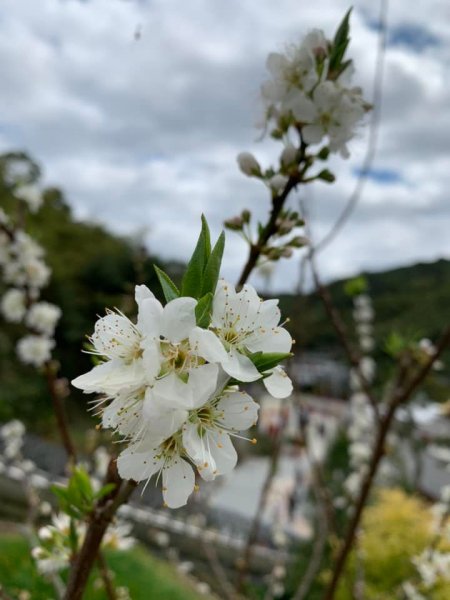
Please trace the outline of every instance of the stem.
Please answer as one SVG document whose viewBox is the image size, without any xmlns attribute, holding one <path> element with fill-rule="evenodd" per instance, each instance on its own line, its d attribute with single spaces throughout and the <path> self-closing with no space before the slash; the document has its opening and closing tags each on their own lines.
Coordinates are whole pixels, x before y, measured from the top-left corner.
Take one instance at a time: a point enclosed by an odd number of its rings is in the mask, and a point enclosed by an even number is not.
<svg viewBox="0 0 450 600">
<path fill-rule="evenodd" d="M 120 480 L 117 471 L 108 474 L 107 481 L 118 483 L 117 488 L 107 497 L 101 500 L 93 512 L 86 534 L 83 544 L 72 566 L 69 577 L 66 594 L 64 600 L 82 600 L 87 583 L 88 578 L 97 557 L 100 546 L 104 535 L 115 514 L 120 506 L 127 501 L 137 485 L 135 482 L 129 481 L 120 485 Z"/>
<path fill-rule="evenodd" d="M 69 462 L 74 464 L 76 461 L 76 452 L 74 444 L 70 434 L 70 431 L 67 423 L 67 419 L 61 394 L 57 387 L 56 369 L 53 361 L 48 361 L 44 367 L 44 371 L 49 391 L 52 401 L 58 427 L 63 445 L 67 453 Z"/>
<path fill-rule="evenodd" d="M 281 426 L 275 440 L 271 456 L 271 460 L 268 472 L 261 491 L 257 509 L 251 525 L 245 548 L 244 553 L 239 565 L 239 576 L 237 582 L 237 588 L 238 592 L 243 593 L 245 583 L 250 566 L 253 553 L 253 547 L 258 538 L 261 526 L 262 518 L 270 489 L 278 468 L 278 464 L 282 446 L 283 428 Z"/>
<path fill-rule="evenodd" d="M 282 210 L 289 193 L 300 183 L 302 183 L 304 175 L 310 164 L 305 160 L 306 145 L 302 142 L 300 148 L 300 156 L 299 165 L 305 162 L 300 172 L 290 176 L 283 191 L 279 195 L 272 197 L 272 207 L 268 221 L 258 238 L 257 243 L 250 246 L 248 259 L 242 271 L 236 287 L 239 289 L 245 284 L 253 270 L 256 266 L 262 250 L 270 238 L 277 230 L 277 220 Z"/>
<path fill-rule="evenodd" d="M 450 327 L 444 331 L 435 351 L 429 359 L 409 382 L 405 386 L 397 385 L 392 394 L 386 414 L 382 417 L 368 473 L 365 479 L 344 541 L 336 560 L 332 578 L 322 600 L 333 600 L 345 567 L 348 556 L 352 548 L 356 532 L 360 524 L 362 513 L 370 493 L 379 464 L 384 454 L 384 444 L 397 409 L 400 405 L 408 400 L 423 381 L 436 361 L 450 342 Z"/>
<path fill-rule="evenodd" d="M 102 552 L 98 550 L 97 560 L 99 568 L 103 581 L 106 593 L 109 600 L 117 600 L 117 596 L 111 579 L 110 574 L 106 560 Z"/>
</svg>

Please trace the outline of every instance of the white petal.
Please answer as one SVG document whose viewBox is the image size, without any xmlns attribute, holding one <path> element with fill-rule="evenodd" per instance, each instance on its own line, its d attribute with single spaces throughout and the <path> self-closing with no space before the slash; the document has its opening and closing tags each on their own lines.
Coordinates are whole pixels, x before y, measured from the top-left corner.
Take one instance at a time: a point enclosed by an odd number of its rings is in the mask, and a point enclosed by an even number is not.
<svg viewBox="0 0 450 600">
<path fill-rule="evenodd" d="M 233 348 L 231 348 L 228 354 L 228 357 L 226 361 L 222 362 L 223 369 L 232 377 L 239 381 L 246 382 L 255 381 L 261 377 L 260 374 L 250 359 Z"/>
<path fill-rule="evenodd" d="M 302 130 L 302 136 L 306 143 L 311 144 L 319 143 L 322 139 L 325 133 L 322 127 L 323 126 L 311 124 L 313 125 L 306 125 Z"/>
<path fill-rule="evenodd" d="M 188 385 L 192 392 L 192 404 L 190 408 L 194 409 L 204 405 L 211 397 L 217 388 L 219 368 L 217 364 L 206 364 L 191 370 L 189 376 Z"/>
<path fill-rule="evenodd" d="M 173 373 L 166 377 L 157 381 L 153 387 L 147 389 L 143 406 L 143 415 L 147 422 L 146 429 L 151 435 L 160 436 L 161 440 L 165 439 L 177 431 L 189 416 L 185 406 L 191 406 L 191 395 L 187 385 L 179 379 L 177 375 Z"/>
<path fill-rule="evenodd" d="M 138 305 L 139 306 L 142 301 L 147 298 L 154 298 L 154 295 L 149 289 L 146 285 L 136 285 L 135 290 L 135 300 Z"/>
<path fill-rule="evenodd" d="M 163 469 L 163 498 L 168 507 L 175 508 L 185 505 L 189 496 L 193 491 L 195 483 L 195 476 L 192 467 L 184 460 L 178 457 L 174 459 L 171 464 Z"/>
<path fill-rule="evenodd" d="M 288 353 L 291 351 L 292 343 L 292 338 L 288 331 L 281 327 L 267 328 L 261 328 L 255 332 L 253 336 L 247 338 L 246 343 L 247 348 L 252 352 L 256 352 L 260 351 L 268 353 Z"/>
<path fill-rule="evenodd" d="M 202 357 L 209 362 L 220 362 L 227 361 L 228 359 L 226 351 L 218 337 L 211 331 L 203 329 L 199 327 L 195 327 L 192 331 L 189 337 L 191 347 L 194 353 Z"/>
<path fill-rule="evenodd" d="M 237 294 L 233 285 L 225 280 L 219 280 L 216 289 L 213 301 L 213 306 L 211 324 L 212 327 L 222 327 L 227 320 L 230 307 L 235 302 Z"/>
<path fill-rule="evenodd" d="M 208 432 L 203 431 L 203 436 L 201 437 L 198 432 L 198 424 L 188 423 L 183 428 L 183 444 L 189 457 L 197 467 L 199 473 L 204 480 L 211 481 L 215 478 L 216 472 L 216 464 L 210 450 L 210 446 L 208 442 Z"/>
<path fill-rule="evenodd" d="M 184 297 L 177 298 L 169 302 L 164 308 L 161 326 L 161 334 L 167 339 L 174 343 L 176 343 L 188 338 L 192 330 L 196 325 L 195 309 L 197 302 L 194 298 Z"/>
<path fill-rule="evenodd" d="M 259 405 L 245 392 L 240 391 L 238 392 L 225 393 L 216 405 L 218 411 L 222 411 L 222 416 L 218 419 L 218 423 L 224 427 L 231 430 L 240 431 L 246 430 L 255 424 L 258 416 Z"/>
<path fill-rule="evenodd" d="M 237 462 L 237 454 L 235 449 L 228 434 L 216 431 L 211 433 L 209 437 L 209 444 L 216 466 L 216 475 L 222 475 L 227 474 L 233 470 Z"/>
<path fill-rule="evenodd" d="M 97 392 L 111 395 L 116 393 L 121 390 L 127 390 L 136 389 L 144 384 L 145 380 L 145 371 L 141 360 L 134 361 L 128 365 L 119 360 L 112 360 L 96 366 L 89 372 L 76 378 L 71 384 L 87 393 Z"/>
<path fill-rule="evenodd" d="M 149 298 L 143 298 L 139 305 L 139 311 L 137 321 L 137 326 L 140 332 L 144 337 L 159 338 L 161 331 L 161 321 L 163 312 L 163 308 L 160 302 L 154 298 L 147 297 Z"/>
<path fill-rule="evenodd" d="M 132 479 L 137 482 L 148 479 L 155 473 L 160 470 L 164 462 L 163 458 L 156 458 L 155 452 L 137 452 L 127 449 L 118 456 L 117 463 L 118 471 L 121 477 L 125 479 Z"/>
<path fill-rule="evenodd" d="M 142 360 L 146 375 L 147 384 L 152 384 L 154 380 L 160 372 L 162 359 L 160 351 L 160 345 L 158 340 L 153 338 L 148 338 L 141 343 L 141 347 L 143 351 L 143 355 Z"/>
<path fill-rule="evenodd" d="M 102 427 L 116 429 L 121 435 L 134 437 L 139 433 L 143 423 L 142 418 L 142 401 L 136 401 L 131 395 L 120 396 L 113 401 L 103 410 L 102 417 Z"/>
<path fill-rule="evenodd" d="M 316 117 L 317 111 L 312 101 L 309 99 L 302 93 L 295 90 L 291 95 L 286 98 L 285 104 L 286 108 L 291 110 L 297 120 L 306 123 L 312 122 Z M 302 136 L 303 134 L 303 128 L 302 130 Z"/>
<path fill-rule="evenodd" d="M 175 409 L 164 411 L 162 411 L 150 400 L 148 404 L 144 402 L 144 416 L 146 420 L 145 428 L 145 432 L 155 438 L 161 443 L 179 430 L 188 417 L 188 412 L 181 409 Z"/>
<path fill-rule="evenodd" d="M 270 376 L 263 379 L 263 382 L 267 390 L 273 397 L 278 398 L 285 398 L 291 395 L 293 388 L 292 382 L 289 377 L 281 367 L 275 367 L 272 372 Z"/>
<path fill-rule="evenodd" d="M 281 313 L 278 307 L 278 299 L 271 299 L 262 302 L 258 310 L 257 318 L 256 322 L 256 326 L 262 326 L 266 328 L 270 328 L 278 326 L 281 317 Z"/>
</svg>

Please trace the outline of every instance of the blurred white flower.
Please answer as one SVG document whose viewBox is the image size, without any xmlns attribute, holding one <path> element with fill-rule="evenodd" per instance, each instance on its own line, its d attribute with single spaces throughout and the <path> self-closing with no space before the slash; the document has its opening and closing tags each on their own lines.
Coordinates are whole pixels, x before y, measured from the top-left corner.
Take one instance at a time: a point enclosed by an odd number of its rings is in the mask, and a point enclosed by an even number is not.
<svg viewBox="0 0 450 600">
<path fill-rule="evenodd" d="M 38 367 L 42 366 L 46 362 L 50 360 L 51 356 L 51 352 L 55 345 L 55 341 L 42 335 L 28 335 L 20 339 L 17 345 L 17 352 L 20 359 L 23 363 Z"/>
<path fill-rule="evenodd" d="M 33 304 L 27 314 L 25 321 L 28 326 L 37 332 L 44 334 L 47 336 L 53 336 L 57 321 L 58 321 L 62 313 L 60 308 L 53 304 L 43 301 Z"/>
<path fill-rule="evenodd" d="M 25 202 L 31 212 L 37 212 L 41 206 L 43 201 L 42 193 L 40 191 L 35 185 L 22 185 L 15 190 L 14 195 L 18 198 Z"/>
<path fill-rule="evenodd" d="M 26 312 L 26 296 L 23 290 L 12 288 L 6 291 L 1 300 L 0 309 L 5 319 L 10 322 L 21 322 Z"/>
</svg>

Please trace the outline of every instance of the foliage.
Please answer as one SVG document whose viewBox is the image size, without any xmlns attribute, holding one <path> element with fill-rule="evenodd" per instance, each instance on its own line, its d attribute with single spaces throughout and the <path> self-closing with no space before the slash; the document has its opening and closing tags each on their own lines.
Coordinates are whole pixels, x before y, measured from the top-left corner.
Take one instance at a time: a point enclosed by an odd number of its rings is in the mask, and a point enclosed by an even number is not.
<svg viewBox="0 0 450 600">
<path fill-rule="evenodd" d="M 415 569 L 411 561 L 413 557 L 419 554 L 429 545 L 433 538 L 431 526 L 431 514 L 424 502 L 417 497 L 407 495 L 399 489 L 379 490 L 375 503 L 367 508 L 363 517 L 359 548 L 364 573 L 365 591 L 364 597 L 368 600 L 390 600 L 395 597 L 395 592 L 403 582 L 414 577 Z M 336 600 L 349 600 L 353 597 L 349 590 L 344 577 L 341 587 Z M 438 593 L 430 592 L 429 600 L 443 600 L 442 591 L 450 595 L 450 583 L 443 585 Z M 348 580 L 353 581 L 356 567 L 355 553 L 352 554 L 347 570 Z"/>
<path fill-rule="evenodd" d="M 126 552 L 112 551 L 105 553 L 108 564 L 116 576 L 114 580 L 116 586 L 125 586 L 129 588 L 131 599 L 136 600 L 146 600 L 150 598 L 160 598 L 166 600 L 195 600 L 201 597 L 192 588 L 189 582 L 176 573 L 172 567 L 153 557 L 142 547 L 138 547 Z M 25 539 L 14 534 L 0 536 L 0 581 L 9 595 L 16 600 L 19 590 L 25 589 L 31 593 L 33 600 L 47 600 L 55 596 L 52 585 L 37 573 L 34 563 L 30 555 L 28 543 Z M 93 576 L 84 598 L 88 600 L 101 600 L 105 597 L 103 589 L 96 589 L 93 582 L 98 576 Z"/>
</svg>

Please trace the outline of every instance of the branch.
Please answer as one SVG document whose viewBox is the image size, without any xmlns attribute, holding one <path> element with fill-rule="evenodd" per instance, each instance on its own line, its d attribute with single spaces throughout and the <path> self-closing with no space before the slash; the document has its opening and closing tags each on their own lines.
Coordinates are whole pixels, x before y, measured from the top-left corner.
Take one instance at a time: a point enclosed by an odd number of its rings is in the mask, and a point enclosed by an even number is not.
<svg viewBox="0 0 450 600">
<path fill-rule="evenodd" d="M 102 552 L 98 550 L 97 560 L 99 568 L 103 581 L 106 593 L 109 600 L 117 600 L 117 597 L 115 589 L 111 579 L 110 574 L 106 560 Z"/>
<path fill-rule="evenodd" d="M 450 343 L 450 326 L 444 332 L 436 347 L 435 351 L 406 385 L 397 385 L 394 390 L 388 403 L 387 413 L 382 417 L 368 472 L 363 484 L 347 534 L 337 558 L 332 578 L 324 596 L 324 600 L 333 600 L 345 567 L 348 556 L 352 548 L 355 535 L 360 523 L 361 517 L 375 478 L 379 464 L 384 454 L 384 444 L 395 414 L 399 406 L 409 400 L 412 395 L 422 383 L 432 368 L 435 362 Z"/>
<path fill-rule="evenodd" d="M 272 452 L 270 465 L 260 495 L 257 509 L 249 531 L 249 533 L 244 551 L 243 556 L 238 565 L 239 571 L 239 576 L 237 582 L 237 590 L 241 593 L 243 593 L 245 583 L 251 563 L 253 552 L 253 547 L 258 538 L 261 526 L 263 513 L 267 502 L 268 495 L 278 468 L 278 464 L 281 451 L 283 434 L 283 427 L 280 427 L 279 431 L 275 440 Z"/>
<path fill-rule="evenodd" d="M 96 508 L 92 513 L 90 522 L 81 548 L 75 559 L 70 572 L 65 599 L 66 600 L 82 600 L 89 575 L 97 558 L 99 549 L 104 535 L 108 527 L 115 515 L 119 507 L 129 499 L 137 484 L 133 481 L 124 482 L 119 476 L 114 462 L 111 461 L 105 483 L 116 483 L 117 486 L 110 495 L 100 500 Z"/>
<path fill-rule="evenodd" d="M 238 290 L 245 284 L 253 270 L 256 266 L 262 250 L 270 238 L 277 230 L 276 222 L 284 206 L 286 200 L 289 194 L 301 181 L 309 165 L 307 161 L 301 170 L 298 174 L 290 176 L 283 191 L 278 195 L 272 198 L 272 207 L 269 219 L 259 236 L 256 244 L 251 244 L 247 261 L 244 266 L 237 284 Z M 299 166 L 305 159 L 306 145 L 302 142 L 300 148 L 300 155 Z"/>
<path fill-rule="evenodd" d="M 46 378 L 47 384 L 52 401 L 58 428 L 62 442 L 67 454 L 69 462 L 75 464 L 77 459 L 75 447 L 71 436 L 64 407 L 63 398 L 57 385 L 56 366 L 54 361 L 48 361 L 44 366 L 44 373 Z"/>
</svg>

